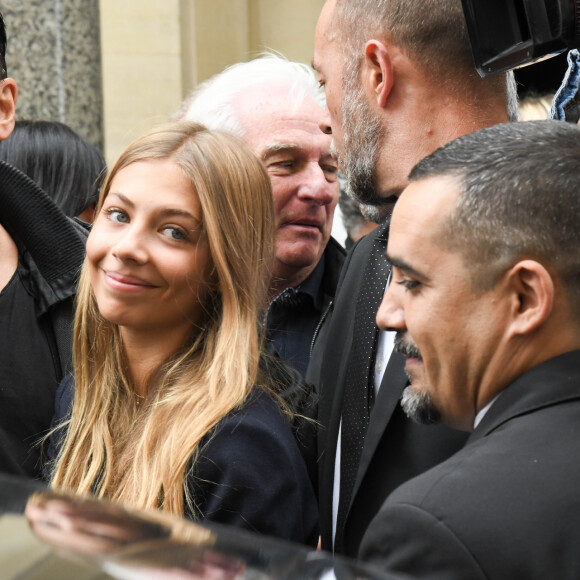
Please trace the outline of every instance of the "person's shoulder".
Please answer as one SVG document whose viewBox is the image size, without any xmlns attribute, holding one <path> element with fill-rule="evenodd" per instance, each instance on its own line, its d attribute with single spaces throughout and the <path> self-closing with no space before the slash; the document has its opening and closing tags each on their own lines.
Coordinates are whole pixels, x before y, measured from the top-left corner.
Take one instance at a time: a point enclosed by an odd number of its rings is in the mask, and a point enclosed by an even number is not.
<svg viewBox="0 0 580 580">
<path fill-rule="evenodd" d="M 73 374 L 68 372 L 61 381 L 57 389 L 55 397 L 55 420 L 58 422 L 67 418 L 71 411 L 74 398 L 75 383 Z"/>
<path fill-rule="evenodd" d="M 287 431 L 291 433 L 290 427 L 283 414 L 279 404 L 275 399 L 273 395 L 266 390 L 259 387 L 254 387 L 242 405 L 231 411 L 223 417 L 216 427 L 216 431 L 220 433 L 238 431 L 238 435 L 241 429 L 249 430 L 254 430 L 258 432 L 274 432 Z"/>
<path fill-rule="evenodd" d="M 201 449 L 193 470 L 188 477 L 188 485 L 205 518 L 217 523 L 222 523 L 293 541 L 310 543 L 314 539 L 317 521 L 316 501 L 306 469 L 289 426 L 271 395 L 256 386 L 242 405 L 222 419 Z"/>
<path fill-rule="evenodd" d="M 386 245 L 388 234 L 388 224 L 383 223 L 377 227 L 372 231 L 359 239 L 348 252 L 346 258 L 345 269 L 351 265 L 357 265 L 366 264 L 371 254 L 371 250 L 376 241 L 379 240 Z"/>
</svg>

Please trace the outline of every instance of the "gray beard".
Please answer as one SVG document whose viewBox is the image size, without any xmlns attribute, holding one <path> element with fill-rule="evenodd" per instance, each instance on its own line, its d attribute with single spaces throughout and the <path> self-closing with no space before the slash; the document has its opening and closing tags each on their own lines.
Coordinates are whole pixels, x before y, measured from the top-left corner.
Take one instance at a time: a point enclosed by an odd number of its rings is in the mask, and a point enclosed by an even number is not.
<svg viewBox="0 0 580 580">
<path fill-rule="evenodd" d="M 381 224 L 385 219 L 391 215 L 393 210 L 394 204 L 390 204 L 388 205 L 375 206 L 369 205 L 360 205 L 360 209 L 361 213 L 366 220 L 374 223 Z"/>
<path fill-rule="evenodd" d="M 381 215 L 377 206 L 368 205 L 364 204 L 360 204 L 360 209 L 361 213 L 366 220 L 376 223 L 381 223 L 382 219 L 381 220 Z"/>
<path fill-rule="evenodd" d="M 414 389 L 409 384 L 404 390 L 402 394 L 400 404 L 407 417 L 418 423 L 423 425 L 436 424 L 441 421 L 441 415 L 439 411 L 435 406 L 429 393 L 424 391 L 418 391 Z"/>
<path fill-rule="evenodd" d="M 384 201 L 378 191 L 376 173 L 380 148 L 385 131 L 378 118 L 374 117 L 368 105 L 361 85 L 358 78 L 359 68 L 353 65 L 347 65 L 344 82 L 344 95 L 342 111 L 344 136 L 344 154 L 340 160 L 346 179 L 346 192 L 350 197 L 363 206 L 381 206 Z M 355 58 L 351 62 L 359 62 Z"/>
</svg>

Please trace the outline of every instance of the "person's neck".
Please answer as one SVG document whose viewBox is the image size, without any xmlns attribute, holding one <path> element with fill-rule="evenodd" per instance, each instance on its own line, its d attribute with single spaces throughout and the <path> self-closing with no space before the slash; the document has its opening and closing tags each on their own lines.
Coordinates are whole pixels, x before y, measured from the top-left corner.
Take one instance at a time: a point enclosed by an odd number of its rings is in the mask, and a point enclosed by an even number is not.
<svg viewBox="0 0 580 580">
<path fill-rule="evenodd" d="M 156 331 L 150 329 L 139 331 L 122 327 L 121 333 L 126 361 L 132 385 L 136 394 L 142 397 L 147 396 L 156 375 L 162 364 L 178 351 L 184 343 L 185 338 L 179 332 L 169 331 Z"/>
<path fill-rule="evenodd" d="M 580 349 L 580 325 L 574 322 L 575 318 L 574 312 L 564 305 L 565 300 L 561 299 L 558 305 L 553 307 L 550 317 L 532 333 L 517 335 L 507 338 L 499 339 L 491 357 L 487 362 L 484 375 L 482 376 L 475 406 L 476 413 L 482 409 L 500 393 L 522 375 L 547 361 L 560 355 Z"/>
<path fill-rule="evenodd" d="M 415 151 L 419 148 L 424 157 L 444 145 L 455 139 L 483 128 L 508 121 L 507 110 L 507 104 L 487 102 L 483 96 L 481 106 L 474 105 L 470 100 L 458 98 L 456 95 L 445 93 L 430 97 L 429 106 L 418 106 L 415 121 L 417 129 L 414 139 Z M 423 98 L 428 99 L 427 94 Z"/>
<path fill-rule="evenodd" d="M 0 291 L 5 287 L 12 278 L 18 266 L 18 250 L 16 245 L 5 229 L 0 225 Z"/>
<path fill-rule="evenodd" d="M 407 176 L 416 163 L 442 146 L 459 137 L 483 128 L 508 121 L 507 106 L 505 95 L 482 93 L 477 100 L 467 88 L 464 95 L 458 90 L 433 87 L 433 81 L 424 78 L 421 82 L 407 83 L 406 88 L 392 94 L 389 108 L 383 110 L 387 147 L 383 147 L 385 154 L 379 157 L 377 164 L 377 174 L 379 178 L 379 188 L 391 194 L 400 193 L 407 183 Z"/>
</svg>

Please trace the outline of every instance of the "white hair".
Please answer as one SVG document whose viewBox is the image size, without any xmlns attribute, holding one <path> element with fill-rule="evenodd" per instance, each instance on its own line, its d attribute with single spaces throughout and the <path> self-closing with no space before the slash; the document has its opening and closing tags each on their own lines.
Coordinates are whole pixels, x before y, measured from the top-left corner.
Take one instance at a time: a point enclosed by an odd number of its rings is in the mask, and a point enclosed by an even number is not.
<svg viewBox="0 0 580 580">
<path fill-rule="evenodd" d="M 235 135 L 240 138 L 244 138 L 243 125 L 236 112 L 235 102 L 240 95 L 250 89 L 257 89 L 263 85 L 287 87 L 290 99 L 295 100 L 295 106 L 299 108 L 306 97 L 314 99 L 321 107 L 325 107 L 324 91 L 320 88 L 313 70 L 306 64 L 290 61 L 281 55 L 266 51 L 254 60 L 233 64 L 202 83 L 187 96 L 179 110 L 172 118 L 176 121 L 184 120 L 198 122 L 210 129 L 218 129 Z"/>
</svg>

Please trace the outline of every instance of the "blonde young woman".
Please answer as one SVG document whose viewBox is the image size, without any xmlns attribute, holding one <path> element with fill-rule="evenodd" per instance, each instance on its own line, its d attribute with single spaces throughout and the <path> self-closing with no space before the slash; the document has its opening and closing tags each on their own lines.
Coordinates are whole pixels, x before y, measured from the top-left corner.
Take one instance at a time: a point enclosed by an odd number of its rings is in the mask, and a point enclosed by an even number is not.
<svg viewBox="0 0 580 580">
<path fill-rule="evenodd" d="M 316 503 L 307 473 L 288 424 L 273 393 L 278 386 L 267 370 L 270 364 L 262 353 L 259 324 L 266 300 L 273 247 L 273 210 L 269 179 L 260 163 L 236 138 L 186 123 L 161 127 L 132 143 L 115 164 L 104 184 L 79 285 L 75 324 L 74 375 L 61 385 L 55 419 L 64 425 L 51 436 L 53 487 L 104 497 L 143 508 L 158 508 L 176 514 L 237 526 L 300 542 L 312 542 L 316 533 Z"/>
</svg>

